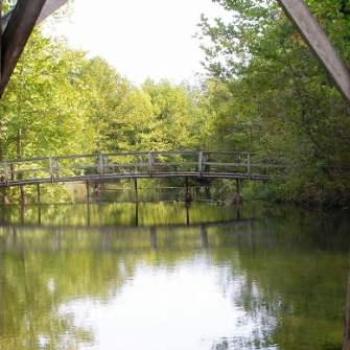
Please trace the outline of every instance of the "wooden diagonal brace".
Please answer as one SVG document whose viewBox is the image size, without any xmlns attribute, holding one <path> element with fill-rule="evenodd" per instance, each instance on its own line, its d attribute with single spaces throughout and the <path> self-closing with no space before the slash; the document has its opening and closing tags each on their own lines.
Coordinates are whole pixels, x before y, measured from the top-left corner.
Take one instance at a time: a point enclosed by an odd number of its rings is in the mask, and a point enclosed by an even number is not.
<svg viewBox="0 0 350 350">
<path fill-rule="evenodd" d="M 346 65 L 341 58 L 335 48 L 334 48 L 325 32 L 321 27 L 317 20 L 310 11 L 304 0 L 278 0 L 288 16 L 296 25 L 298 29 L 308 44 L 312 49 L 318 58 L 334 80 L 338 88 L 347 100 L 350 102 L 350 73 Z"/>
<path fill-rule="evenodd" d="M 44 20 L 52 14 L 57 10 L 68 2 L 68 0 L 46 0 L 46 2 L 37 21 L 37 24 L 41 23 Z"/>
<path fill-rule="evenodd" d="M 46 0 L 18 0 L 17 4 L 6 27 L 5 31 L 2 36 L 1 67 L 0 95 L 2 95 L 9 81 L 11 75 L 18 61 L 28 39 L 36 23 L 45 4 Z"/>
</svg>

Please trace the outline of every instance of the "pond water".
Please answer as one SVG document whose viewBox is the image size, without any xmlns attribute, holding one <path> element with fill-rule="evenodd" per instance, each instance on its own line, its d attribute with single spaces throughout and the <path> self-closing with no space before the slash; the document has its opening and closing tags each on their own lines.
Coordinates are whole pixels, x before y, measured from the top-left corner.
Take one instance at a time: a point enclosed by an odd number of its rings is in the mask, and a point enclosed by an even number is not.
<svg viewBox="0 0 350 350">
<path fill-rule="evenodd" d="M 227 349 L 302 350 L 341 350 L 347 277 L 349 270 L 349 217 L 346 212 L 334 214 L 307 213 L 289 208 L 267 208 L 260 205 L 237 209 L 206 204 L 194 204 L 190 209 L 175 203 L 152 204 L 115 204 L 50 206 L 19 208 L 14 206 L 1 210 L 0 225 L 0 350 L 34 350 L 41 349 L 78 350 L 223 350 Z"/>
</svg>

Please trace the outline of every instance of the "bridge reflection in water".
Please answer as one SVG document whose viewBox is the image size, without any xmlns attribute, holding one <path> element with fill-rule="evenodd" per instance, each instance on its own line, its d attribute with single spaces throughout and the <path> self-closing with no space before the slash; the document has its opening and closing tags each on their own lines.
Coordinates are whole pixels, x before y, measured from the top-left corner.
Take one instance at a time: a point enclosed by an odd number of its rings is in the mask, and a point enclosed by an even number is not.
<svg viewBox="0 0 350 350">
<path fill-rule="evenodd" d="M 194 239 L 199 248 L 209 248 L 210 244 L 208 232 L 216 229 L 240 232 L 251 232 L 255 221 L 254 217 L 242 218 L 241 208 L 221 208 L 213 207 L 213 211 L 226 211 L 224 216 L 222 212 L 212 220 L 204 221 L 198 217 L 191 221 L 191 210 L 196 215 L 196 211 L 202 211 L 198 206 L 191 206 L 180 204 L 165 205 L 166 210 L 175 209 L 173 218 L 168 218 L 162 222 L 162 217 L 153 222 L 146 222 L 140 213 L 140 207 L 146 207 L 152 204 L 129 203 L 126 207 L 126 211 L 131 211 L 133 206 L 134 214 L 129 217 L 126 223 L 96 223 L 96 213 L 100 212 L 100 216 L 106 215 L 102 211 L 127 205 L 125 204 L 109 204 L 105 205 L 88 203 L 83 205 L 62 205 L 58 207 L 52 206 L 15 206 L 1 211 L 0 234 L 9 244 L 14 238 L 17 243 L 20 236 L 33 233 L 42 234 L 48 234 L 51 238 L 53 247 L 62 248 L 60 242 L 63 235 L 74 233 L 79 236 L 81 234 L 97 234 L 102 236 L 101 244 L 104 249 L 108 249 L 108 242 L 112 244 L 115 239 L 121 238 L 125 235 L 142 235 L 142 242 L 148 236 L 149 247 L 156 250 L 159 246 L 159 235 L 163 236 L 170 234 L 175 236 L 185 232 L 191 232 L 190 238 Z M 79 217 L 79 221 L 75 223 L 69 222 L 64 213 L 71 208 Z M 63 213 L 57 223 L 51 221 L 47 214 L 54 211 Z M 165 204 L 153 205 L 154 209 Z M 122 216 L 121 210 L 116 210 Z M 85 219 L 81 216 L 85 213 Z"/>
</svg>

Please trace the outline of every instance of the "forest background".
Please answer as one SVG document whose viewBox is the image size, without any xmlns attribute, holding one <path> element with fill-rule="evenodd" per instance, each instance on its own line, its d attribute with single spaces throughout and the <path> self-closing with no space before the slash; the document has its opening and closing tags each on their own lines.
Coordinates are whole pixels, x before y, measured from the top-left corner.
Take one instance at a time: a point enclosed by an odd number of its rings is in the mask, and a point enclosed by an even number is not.
<svg viewBox="0 0 350 350">
<path fill-rule="evenodd" d="M 245 187 L 248 193 L 254 193 L 255 198 L 330 206 L 347 206 L 350 201 L 350 107 L 340 94 L 329 77 L 275 1 L 241 0 L 213 0 L 225 8 L 230 16 L 210 22 L 203 14 L 198 30 L 198 44 L 202 43 L 205 55 L 204 65 L 208 74 L 200 86 L 187 83 L 176 85 L 168 81 L 146 81 L 140 86 L 135 86 L 101 58 L 88 58 L 86 53 L 71 49 L 63 42 L 46 37 L 38 28 L 32 36 L 0 105 L 0 160 L 29 158 L 39 156 L 105 152 L 159 150 L 250 151 L 262 159 L 277 159 L 289 166 L 285 178 L 263 185 L 256 184 Z M 307 0 L 309 5 L 346 62 L 350 62 L 350 3 L 343 0 Z"/>
</svg>

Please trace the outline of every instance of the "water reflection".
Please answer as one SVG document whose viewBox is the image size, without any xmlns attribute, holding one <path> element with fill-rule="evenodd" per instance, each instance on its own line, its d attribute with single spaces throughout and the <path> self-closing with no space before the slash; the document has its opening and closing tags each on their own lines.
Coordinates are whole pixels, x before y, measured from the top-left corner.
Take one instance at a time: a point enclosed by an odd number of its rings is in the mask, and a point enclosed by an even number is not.
<svg viewBox="0 0 350 350">
<path fill-rule="evenodd" d="M 151 349 L 217 350 L 230 349 L 287 349 L 340 349 L 342 339 L 342 325 L 348 262 L 348 216 L 304 215 L 288 210 L 244 209 L 237 221 L 237 212 L 229 208 L 194 205 L 187 209 L 181 205 L 140 205 L 135 214 L 135 206 L 105 205 L 90 205 L 90 227 L 86 227 L 86 207 L 42 207 L 38 216 L 38 207 L 28 208 L 22 214 L 15 206 L 7 213 L 2 212 L 2 223 L 0 227 L 0 350 L 57 349 Z"/>
</svg>

